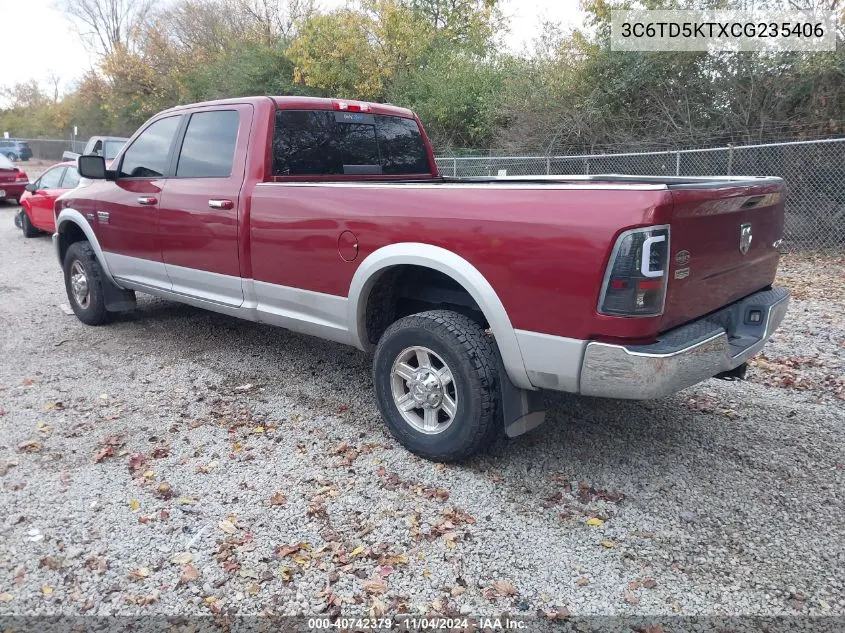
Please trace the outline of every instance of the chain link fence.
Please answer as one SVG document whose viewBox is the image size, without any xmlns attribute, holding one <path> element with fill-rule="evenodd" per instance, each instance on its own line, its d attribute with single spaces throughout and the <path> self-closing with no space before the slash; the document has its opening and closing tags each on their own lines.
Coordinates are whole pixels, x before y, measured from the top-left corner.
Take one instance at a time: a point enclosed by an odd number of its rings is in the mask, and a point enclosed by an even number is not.
<svg viewBox="0 0 845 633">
<path fill-rule="evenodd" d="M 503 156 L 461 158 L 445 157 L 437 158 L 438 167 L 443 176 L 552 175 L 578 174 L 583 175 L 611 174 L 689 176 L 743 175 L 782 177 L 787 185 L 785 239 L 789 247 L 796 250 L 845 249 L 845 138 L 826 140 L 641 153 L 599 154 L 594 155 L 521 157 Z"/>
</svg>

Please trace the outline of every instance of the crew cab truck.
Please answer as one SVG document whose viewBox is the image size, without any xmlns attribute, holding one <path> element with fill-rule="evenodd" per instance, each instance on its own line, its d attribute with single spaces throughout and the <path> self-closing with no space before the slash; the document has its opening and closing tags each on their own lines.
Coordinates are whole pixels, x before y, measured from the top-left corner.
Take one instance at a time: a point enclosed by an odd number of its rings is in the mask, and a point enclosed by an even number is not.
<svg viewBox="0 0 845 633">
<path fill-rule="evenodd" d="M 372 351 L 376 402 L 391 433 L 408 449 L 426 458 L 446 461 L 467 458 L 504 431 L 512 437 L 543 421 L 541 389 L 615 398 L 659 398 L 716 375 L 739 376 L 747 359 L 758 352 L 784 317 L 789 293 L 773 286 L 783 225 L 783 184 L 778 178 L 536 177 L 454 179 L 439 176 L 428 139 L 417 117 L 409 110 L 388 105 L 299 97 L 256 97 L 186 105 L 162 112 L 143 125 L 107 169 L 102 156 L 79 157 L 80 175 L 91 180 L 57 200 L 55 246 L 72 308 L 82 322 L 95 326 L 134 306 L 137 291 L 284 328 Z"/>
</svg>

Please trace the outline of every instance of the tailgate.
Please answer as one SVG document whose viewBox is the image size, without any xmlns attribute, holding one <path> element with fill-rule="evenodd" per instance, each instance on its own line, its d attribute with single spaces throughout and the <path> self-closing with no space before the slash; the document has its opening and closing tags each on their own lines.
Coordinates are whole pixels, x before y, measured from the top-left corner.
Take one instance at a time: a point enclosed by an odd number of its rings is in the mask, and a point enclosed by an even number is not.
<svg viewBox="0 0 845 633">
<path fill-rule="evenodd" d="M 661 329 L 666 330 L 719 309 L 773 283 L 779 258 L 778 246 L 783 232 L 785 192 L 780 178 L 756 179 L 752 182 L 720 182 L 671 186 L 673 206 L 671 223 L 669 283 Z"/>
</svg>

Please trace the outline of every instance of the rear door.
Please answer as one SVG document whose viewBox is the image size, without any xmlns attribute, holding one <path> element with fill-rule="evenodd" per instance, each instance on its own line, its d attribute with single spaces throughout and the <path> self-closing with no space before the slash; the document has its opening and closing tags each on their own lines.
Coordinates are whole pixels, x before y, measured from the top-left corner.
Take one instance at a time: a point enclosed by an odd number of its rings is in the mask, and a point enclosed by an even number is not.
<svg viewBox="0 0 845 633">
<path fill-rule="evenodd" d="M 140 133 L 119 159 L 116 181 L 98 189 L 97 214 L 91 220 L 111 271 L 115 277 L 139 286 L 169 289 L 171 285 L 164 266 L 158 231 L 159 220 L 158 213 L 160 199 L 169 170 L 183 116 L 178 114 L 155 120 Z"/>
<path fill-rule="evenodd" d="M 53 211 L 53 206 L 56 199 L 62 193 L 61 184 L 67 166 L 61 165 L 52 168 L 45 172 L 36 182 L 36 189 L 29 199 L 31 223 L 41 230 L 50 231 L 54 228 Z"/>
<path fill-rule="evenodd" d="M 188 117 L 171 167 L 173 175 L 166 183 L 159 208 L 159 235 L 164 263 L 174 291 L 233 306 L 239 306 L 243 301 L 238 245 L 239 209 L 253 109 L 251 105 L 233 105 L 214 109 L 193 111 Z"/>
</svg>

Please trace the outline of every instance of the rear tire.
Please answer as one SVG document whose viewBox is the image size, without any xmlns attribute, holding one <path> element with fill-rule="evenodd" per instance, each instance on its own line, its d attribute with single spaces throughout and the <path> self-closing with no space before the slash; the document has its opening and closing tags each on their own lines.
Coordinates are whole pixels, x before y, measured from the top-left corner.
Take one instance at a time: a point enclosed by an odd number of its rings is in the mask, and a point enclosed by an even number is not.
<svg viewBox="0 0 845 633">
<path fill-rule="evenodd" d="M 70 305 L 79 320 L 88 325 L 98 325 L 106 323 L 111 319 L 112 314 L 106 310 L 103 286 L 104 274 L 93 250 L 88 242 L 80 241 L 70 245 L 64 259 L 64 274 L 66 290 Z"/>
<path fill-rule="evenodd" d="M 36 228 L 32 224 L 26 211 L 22 209 L 20 218 L 21 220 L 21 227 L 23 234 L 25 238 L 31 238 L 39 236 L 40 231 Z"/>
<path fill-rule="evenodd" d="M 13 153 L 9 153 L 5 155 L 9 160 L 13 162 L 16 161 L 17 158 L 15 154 Z"/>
<path fill-rule="evenodd" d="M 493 341 L 479 325 L 466 316 L 451 311 L 437 310 L 407 316 L 393 323 L 382 336 L 375 351 L 373 375 L 378 406 L 391 434 L 410 451 L 426 459 L 447 462 L 465 459 L 485 449 L 503 430 L 500 413 L 497 363 Z"/>
</svg>

